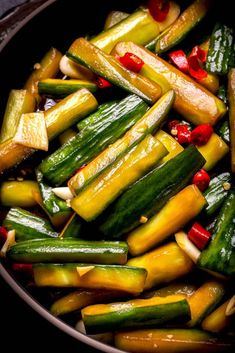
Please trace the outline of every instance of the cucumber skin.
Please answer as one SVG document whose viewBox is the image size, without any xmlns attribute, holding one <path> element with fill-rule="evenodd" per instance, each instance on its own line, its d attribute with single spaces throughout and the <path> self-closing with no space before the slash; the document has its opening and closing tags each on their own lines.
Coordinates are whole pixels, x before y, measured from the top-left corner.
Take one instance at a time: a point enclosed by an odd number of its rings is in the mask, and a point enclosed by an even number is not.
<svg viewBox="0 0 235 353">
<path fill-rule="evenodd" d="M 110 144 L 116 141 L 120 137 L 139 120 L 148 108 L 147 104 L 140 98 L 134 95 L 130 95 L 117 104 L 110 108 L 110 115 L 107 115 L 107 119 L 103 119 L 90 127 L 88 126 L 51 155 L 42 161 L 39 168 L 45 178 L 49 180 L 52 185 L 60 186 L 64 182 L 77 170 L 83 165 L 86 164 L 103 150 Z"/>
<path fill-rule="evenodd" d="M 99 229 L 106 239 L 117 239 L 129 231 L 140 225 L 140 217 L 144 216 L 148 218 L 152 216 L 164 206 L 169 199 L 186 186 L 193 176 L 204 164 L 205 160 L 195 146 L 191 145 L 173 159 L 161 166 L 156 168 L 139 180 L 133 185 L 114 203 L 101 216 Z"/>
<path fill-rule="evenodd" d="M 48 221 L 18 207 L 16 208 L 11 208 L 2 224 L 9 230 L 14 229 L 16 230 L 16 241 L 22 241 L 32 239 L 41 239 L 51 237 L 55 238 L 58 237 L 58 233 L 54 231 Z"/>
<path fill-rule="evenodd" d="M 234 50 L 234 45 L 233 30 L 225 25 L 218 23 L 216 23 L 212 34 L 210 40 L 210 44 L 207 57 L 206 66 L 205 66 L 207 71 L 221 75 L 225 75 L 228 73 L 230 66 L 233 62 Z"/>
<path fill-rule="evenodd" d="M 21 263 L 54 262 L 91 262 L 105 264 L 125 264 L 127 261 L 128 248 L 126 243 L 122 242 L 102 242 L 96 241 L 76 240 L 69 238 L 65 239 L 55 239 L 33 240 L 27 240 L 12 246 L 8 252 L 8 257 L 12 260 Z"/>
<path fill-rule="evenodd" d="M 222 274 L 226 276 L 231 276 L 235 274 L 235 243 L 234 239 L 235 229 L 235 189 L 232 189 L 223 204 L 215 225 L 213 237 L 206 249 L 202 251 L 198 261 L 198 265 L 203 269 L 208 269 Z"/>
<path fill-rule="evenodd" d="M 79 131 L 83 130 L 85 127 L 90 126 L 93 124 L 95 124 L 100 121 L 104 119 L 110 112 L 110 108 L 113 109 L 114 105 L 118 103 L 118 101 L 109 101 L 111 102 L 104 103 L 98 106 L 97 110 L 93 113 L 89 115 L 89 116 L 82 120 L 77 123 L 77 127 Z"/>
<path fill-rule="evenodd" d="M 227 182 L 231 183 L 231 174 L 228 172 L 224 172 L 219 175 L 215 176 L 210 182 L 209 186 L 204 193 L 205 199 L 206 197 L 207 205 L 205 209 L 204 208 L 205 213 L 209 216 L 211 215 L 218 210 L 218 209 L 222 204 L 228 194 L 228 190 L 227 192 L 223 187 L 223 183 Z"/>
<path fill-rule="evenodd" d="M 190 310 L 189 305 L 186 299 L 180 301 L 171 303 L 154 305 L 143 307 L 132 307 L 128 309 L 124 310 L 115 311 L 102 314 L 87 316 L 83 316 L 83 320 L 88 334 L 92 334 L 96 333 L 105 332 L 122 328 L 132 328 L 154 327 L 171 321 L 177 319 L 183 320 L 187 321 L 190 317 Z"/>
</svg>

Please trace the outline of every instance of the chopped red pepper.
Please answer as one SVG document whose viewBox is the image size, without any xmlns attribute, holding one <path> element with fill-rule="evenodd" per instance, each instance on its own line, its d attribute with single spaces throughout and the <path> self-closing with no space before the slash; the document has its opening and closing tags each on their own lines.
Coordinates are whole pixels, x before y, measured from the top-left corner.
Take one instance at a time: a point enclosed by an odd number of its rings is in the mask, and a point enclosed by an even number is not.
<svg viewBox="0 0 235 353">
<path fill-rule="evenodd" d="M 204 191 L 209 185 L 210 181 L 210 177 L 208 173 L 203 169 L 201 169 L 194 175 L 193 180 L 192 179 L 193 184 L 197 185 L 198 188 L 202 191 Z"/>
<path fill-rule="evenodd" d="M 197 56 L 198 55 L 191 55 L 188 57 L 189 71 L 190 75 L 195 78 L 199 80 L 207 77 L 208 73 L 201 67 L 201 63 Z"/>
<path fill-rule="evenodd" d="M 22 263 L 13 263 L 12 265 L 12 269 L 15 271 L 19 271 L 30 272 L 31 274 L 32 270 L 32 264 Z"/>
<path fill-rule="evenodd" d="M 155 20 L 159 22 L 163 22 L 166 18 L 168 14 L 170 8 L 170 4 L 169 0 L 149 0 L 147 5 L 150 13 Z"/>
<path fill-rule="evenodd" d="M 203 63 L 205 63 L 207 58 L 207 51 L 206 51 L 202 49 L 198 46 L 195 46 L 192 50 L 192 51 L 190 55 L 191 56 L 195 56 Z"/>
<path fill-rule="evenodd" d="M 102 77 L 98 76 L 96 78 L 96 83 L 98 87 L 102 89 L 107 88 L 112 86 L 112 83 L 111 83 Z"/>
<path fill-rule="evenodd" d="M 182 72 L 187 73 L 189 72 L 189 67 L 187 57 L 183 50 L 177 50 L 172 52 L 171 53 L 170 51 L 169 56 L 171 60 Z"/>
<path fill-rule="evenodd" d="M 173 130 L 177 130 L 177 126 L 181 123 L 180 122 L 179 120 L 173 120 L 168 123 L 168 128 L 171 133 L 172 131 Z"/>
<path fill-rule="evenodd" d="M 190 127 L 188 125 L 184 124 L 180 124 L 176 126 L 177 132 L 177 141 L 181 144 L 190 144 L 191 140 L 191 134 Z"/>
<path fill-rule="evenodd" d="M 7 237 L 8 232 L 6 228 L 2 226 L 0 226 L 0 239 L 1 237 L 4 241 L 8 238 Z"/>
<path fill-rule="evenodd" d="M 192 227 L 188 233 L 188 237 L 191 242 L 199 248 L 197 249 L 203 250 L 207 244 L 211 236 L 210 232 L 200 225 L 199 223 L 195 222 Z"/>
<path fill-rule="evenodd" d="M 128 52 L 127 51 L 124 55 L 124 56 L 119 57 L 118 59 L 121 63 L 124 66 L 128 69 L 132 71 L 137 73 L 140 72 L 140 71 L 144 64 L 144 61 L 136 55 L 132 53 Z"/>
<path fill-rule="evenodd" d="M 206 144 L 209 140 L 211 136 L 213 133 L 213 128 L 208 124 L 201 124 L 194 128 L 191 133 L 191 142 L 196 145 L 198 146 L 202 146 Z"/>
</svg>

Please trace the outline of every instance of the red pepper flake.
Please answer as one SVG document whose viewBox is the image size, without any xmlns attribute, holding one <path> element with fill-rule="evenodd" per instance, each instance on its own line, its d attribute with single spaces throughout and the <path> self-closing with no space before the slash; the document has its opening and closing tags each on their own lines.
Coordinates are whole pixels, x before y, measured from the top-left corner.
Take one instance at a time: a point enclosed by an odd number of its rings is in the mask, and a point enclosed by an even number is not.
<svg viewBox="0 0 235 353">
<path fill-rule="evenodd" d="M 191 142 L 191 134 L 190 127 L 188 125 L 184 124 L 180 124 L 176 126 L 177 132 L 177 141 L 181 144 L 190 144 Z"/>
<path fill-rule="evenodd" d="M 208 188 L 210 181 L 210 177 L 208 173 L 203 169 L 201 169 L 195 174 L 192 180 L 192 183 L 196 185 L 201 191 L 203 191 Z"/>
<path fill-rule="evenodd" d="M 201 124 L 194 128 L 191 133 L 191 141 L 194 145 L 198 146 L 202 146 L 206 144 L 209 140 L 211 136 L 213 133 L 213 128 L 208 124 Z"/>
<path fill-rule="evenodd" d="M 206 51 L 202 49 L 198 46 L 195 46 L 192 50 L 192 51 L 190 55 L 191 56 L 195 56 L 203 63 L 205 63 L 207 58 L 207 51 Z"/>
<path fill-rule="evenodd" d="M 27 272 L 31 273 L 32 271 L 32 264 L 20 263 L 13 263 L 12 265 L 12 269 L 15 271 L 23 272 Z"/>
<path fill-rule="evenodd" d="M 98 76 L 96 78 L 96 85 L 100 88 L 102 89 L 107 88 L 112 86 L 112 83 L 111 83 L 102 77 Z"/>
<path fill-rule="evenodd" d="M 2 226 L 0 226 L 0 238 L 2 238 L 4 242 L 7 238 L 7 236 L 8 232 L 6 228 Z"/>
<path fill-rule="evenodd" d="M 144 61 L 136 55 L 132 53 L 128 52 L 127 51 L 124 55 L 124 56 L 119 57 L 118 59 L 122 65 L 126 67 L 128 69 L 132 71 L 137 73 L 140 72 L 144 64 Z"/>
<path fill-rule="evenodd" d="M 166 18 L 168 14 L 170 8 L 170 4 L 169 0 L 149 0 L 147 5 L 150 13 L 154 19 L 158 22 L 163 22 Z"/>
<path fill-rule="evenodd" d="M 199 80 L 207 77 L 208 73 L 202 68 L 203 63 L 206 61 L 207 56 L 207 52 L 199 47 L 200 46 L 196 46 L 192 49 L 191 53 L 187 59 L 186 55 L 183 50 L 179 50 L 169 53 L 169 56 L 172 62 L 176 65 L 178 69 L 185 73 L 189 73 L 192 77 L 197 79 Z"/>
<path fill-rule="evenodd" d="M 199 80 L 207 77 L 208 73 L 201 67 L 201 63 L 197 56 L 195 55 L 191 55 L 188 57 L 189 71 L 190 75 L 195 78 Z"/>
<path fill-rule="evenodd" d="M 207 244 L 211 237 L 211 236 L 210 232 L 200 225 L 199 223 L 195 222 L 192 227 L 188 233 L 188 237 L 191 242 L 199 248 L 197 249 L 203 250 Z"/>
<path fill-rule="evenodd" d="M 168 122 L 168 128 L 171 133 L 172 128 L 173 129 L 175 129 L 173 130 L 177 129 L 177 127 L 180 123 L 180 121 L 178 120 L 172 120 Z"/>
<path fill-rule="evenodd" d="M 172 52 L 171 53 L 170 51 L 169 56 L 171 60 L 178 68 L 180 70 L 185 73 L 187 73 L 189 72 L 189 68 L 188 61 L 187 57 L 183 50 L 177 50 Z"/>
</svg>

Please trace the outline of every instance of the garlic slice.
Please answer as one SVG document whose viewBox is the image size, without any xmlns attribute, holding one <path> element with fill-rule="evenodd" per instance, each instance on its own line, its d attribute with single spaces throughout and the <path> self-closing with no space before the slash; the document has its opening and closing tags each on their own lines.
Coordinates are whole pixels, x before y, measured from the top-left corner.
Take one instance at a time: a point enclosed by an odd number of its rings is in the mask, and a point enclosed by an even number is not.
<svg viewBox="0 0 235 353">
<path fill-rule="evenodd" d="M 176 241 L 180 248 L 191 258 L 194 263 L 197 263 L 201 253 L 198 249 L 188 238 L 186 233 L 182 231 L 181 231 L 177 233 L 176 232 L 175 237 Z"/>
</svg>

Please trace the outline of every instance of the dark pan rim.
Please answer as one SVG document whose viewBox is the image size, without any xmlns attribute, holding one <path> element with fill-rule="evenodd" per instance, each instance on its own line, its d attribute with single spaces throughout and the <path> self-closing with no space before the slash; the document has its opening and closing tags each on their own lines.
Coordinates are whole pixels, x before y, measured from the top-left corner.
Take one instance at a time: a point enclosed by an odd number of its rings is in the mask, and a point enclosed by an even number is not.
<svg viewBox="0 0 235 353">
<path fill-rule="evenodd" d="M 90 346 L 103 352 L 112 353 L 122 353 L 125 352 L 111 346 L 95 340 L 79 332 L 74 328 L 65 323 L 65 322 L 54 316 L 35 299 L 17 282 L 5 268 L 0 262 L 0 274 L 5 281 L 23 301 L 24 301 L 35 311 L 49 322 L 67 334 L 76 339 Z M 19 31 L 22 28 L 31 20 L 37 15 L 57 1 L 58 0 L 47 0 L 44 4 L 40 6 L 22 20 L 16 26 L 3 41 L 0 45 L 0 54 L 4 48 Z"/>
</svg>

